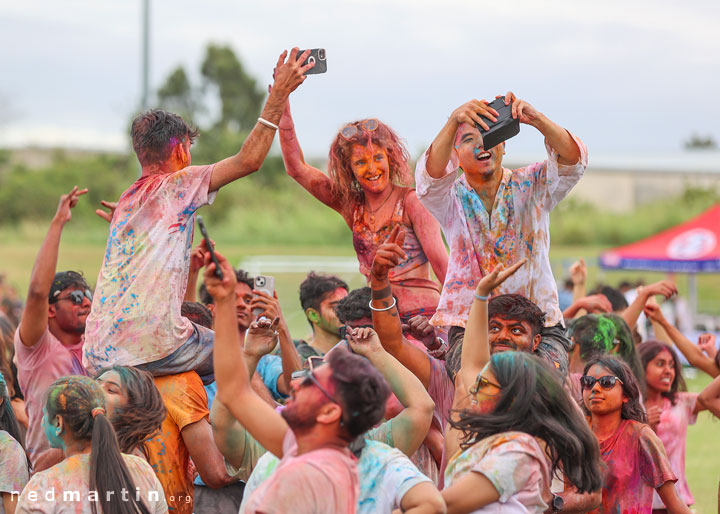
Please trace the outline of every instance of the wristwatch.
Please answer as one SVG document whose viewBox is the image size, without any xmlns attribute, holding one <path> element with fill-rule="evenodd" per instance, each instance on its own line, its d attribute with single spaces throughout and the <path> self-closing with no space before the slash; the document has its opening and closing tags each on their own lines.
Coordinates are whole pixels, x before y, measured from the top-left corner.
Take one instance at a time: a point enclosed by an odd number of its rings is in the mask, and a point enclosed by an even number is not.
<svg viewBox="0 0 720 514">
<path fill-rule="evenodd" d="M 560 512 L 563 510 L 564 505 L 564 501 L 562 497 L 557 495 L 552 494 L 554 495 L 553 496 L 551 504 L 553 511 L 553 513 Z"/>
</svg>

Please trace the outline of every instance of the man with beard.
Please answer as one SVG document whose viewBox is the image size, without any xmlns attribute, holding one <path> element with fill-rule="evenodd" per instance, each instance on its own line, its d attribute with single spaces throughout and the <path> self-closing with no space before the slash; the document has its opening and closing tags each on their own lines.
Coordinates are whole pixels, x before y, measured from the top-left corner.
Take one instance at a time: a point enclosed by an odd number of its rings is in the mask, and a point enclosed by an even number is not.
<svg viewBox="0 0 720 514">
<path fill-rule="evenodd" d="M 480 279 L 489 274 L 499 263 L 508 266 L 525 258 L 528 263 L 499 287 L 497 294 L 519 293 L 538 305 L 547 314 L 538 351 L 551 353 L 553 359 L 560 357 L 560 373 L 567 374 L 568 353 L 571 343 L 567 338 L 549 258 L 549 214 L 580 179 L 587 165 L 587 151 L 582 141 L 509 91 L 504 98 L 505 105 L 511 105 L 512 117 L 537 129 L 545 138 L 547 160 L 511 171 L 502 166 L 505 142 L 486 149 L 478 126 L 488 130 L 488 120 L 496 122 L 498 114 L 486 101 L 473 100 L 456 109 L 424 155 L 419 159 L 416 169 L 417 194 L 420 201 L 439 222 L 450 248 L 450 259 L 438 308 L 431 321 L 435 326 L 449 326 L 449 349 L 445 367 L 453 380 L 460 366 L 461 348 L 474 290 Z"/>
<path fill-rule="evenodd" d="M 30 280 L 25 308 L 14 338 L 19 384 L 25 397 L 29 423 L 26 441 L 26 448 L 35 471 L 45 469 L 62 460 L 62 451 L 51 449 L 42 427 L 44 395 L 48 387 L 58 378 L 68 375 L 89 375 L 81 363 L 86 319 L 90 311 L 92 294 L 83 276 L 75 271 L 56 272 L 60 240 L 64 226 L 71 218 L 71 209 L 75 207 L 80 196 L 87 193 L 88 189 L 78 190 L 77 185 L 67 194 L 61 196 L 56 213 L 36 258 Z"/>
<path fill-rule="evenodd" d="M 306 372 L 291 384 L 291 395 L 281 415 L 261 400 L 252 389 L 242 350 L 238 340 L 235 319 L 235 276 L 225 258 L 216 253 L 224 276 L 222 280 L 215 276 L 215 264 L 206 256 L 205 285 L 215 301 L 215 337 L 214 360 L 215 376 L 218 386 L 218 398 L 257 441 L 282 460 L 272 478 L 262 484 L 248 500 L 245 512 L 355 513 L 359 489 L 356 460 L 348 448 L 350 443 L 382 418 L 390 388 L 378 371 L 365 359 L 342 350 L 331 352 L 327 364 Z M 251 324 L 248 337 L 277 325 L 277 319 L 268 328 L 266 319 Z"/>
</svg>

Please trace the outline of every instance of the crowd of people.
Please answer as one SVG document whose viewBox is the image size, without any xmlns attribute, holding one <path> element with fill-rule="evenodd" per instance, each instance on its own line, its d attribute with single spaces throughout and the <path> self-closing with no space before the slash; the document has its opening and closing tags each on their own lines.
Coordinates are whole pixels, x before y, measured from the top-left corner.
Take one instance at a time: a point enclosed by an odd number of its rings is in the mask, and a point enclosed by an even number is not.
<svg viewBox="0 0 720 514">
<path fill-rule="evenodd" d="M 329 148 L 328 174 L 305 163 L 288 100 L 311 66 L 296 48 L 277 59 L 272 87 L 259 119 L 237 154 L 211 165 L 191 166 L 191 146 L 198 133 L 178 115 L 155 109 L 136 116 L 130 134 L 143 174 L 115 201 L 96 212 L 109 223 L 108 241 L 94 288 L 79 271 L 56 269 L 62 233 L 86 190 L 75 187 L 62 196 L 33 267 L 23 308 L 13 301 L 0 317 L 0 512 L 209 513 L 442 513 L 499 512 L 688 513 L 694 502 L 685 474 L 686 431 L 703 409 L 720 416 L 720 358 L 710 333 L 694 344 L 664 315 L 658 300 L 673 298 L 678 290 L 667 280 L 624 293 L 607 285 L 588 293 L 584 261 L 570 268 L 570 286 L 562 307 L 549 259 L 549 214 L 582 177 L 589 158 L 582 140 L 509 91 L 502 99 L 520 123 L 535 128 L 545 138 L 546 159 L 513 171 L 503 167 L 505 143 L 485 149 L 481 133 L 499 114 L 485 101 L 473 100 L 455 109 L 418 161 L 413 182 L 403 141 L 391 128 L 374 117 L 343 125 Z M 315 269 L 300 285 L 299 300 L 312 332 L 306 339 L 293 339 L 276 295 L 255 288 L 253 277 L 229 264 L 219 243 L 212 252 L 205 241 L 193 248 L 195 212 L 213 201 L 220 188 L 259 170 L 278 131 L 287 174 L 346 221 L 367 287 L 351 290 L 343 280 Z M 677 351 L 714 380 L 699 394 L 687 392 Z"/>
</svg>

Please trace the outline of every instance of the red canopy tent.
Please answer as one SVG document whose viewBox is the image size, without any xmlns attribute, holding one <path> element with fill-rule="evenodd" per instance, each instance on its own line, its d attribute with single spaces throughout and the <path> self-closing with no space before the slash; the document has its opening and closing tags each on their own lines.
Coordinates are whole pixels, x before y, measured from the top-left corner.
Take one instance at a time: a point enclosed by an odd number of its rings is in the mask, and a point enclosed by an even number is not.
<svg viewBox="0 0 720 514">
<path fill-rule="evenodd" d="M 640 241 L 604 252 L 600 257 L 601 268 L 609 269 L 645 270 L 667 272 L 681 272 L 690 274 L 690 293 L 693 315 L 697 304 L 697 292 L 695 274 L 706 272 L 720 273 L 720 205 L 716 205 L 697 217 L 682 224 Z"/>
</svg>

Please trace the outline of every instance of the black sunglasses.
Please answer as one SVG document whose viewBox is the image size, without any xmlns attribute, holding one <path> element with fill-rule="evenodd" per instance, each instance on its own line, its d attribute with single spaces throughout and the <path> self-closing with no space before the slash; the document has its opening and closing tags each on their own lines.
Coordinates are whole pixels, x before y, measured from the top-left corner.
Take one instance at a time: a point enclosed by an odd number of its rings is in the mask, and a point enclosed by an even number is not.
<svg viewBox="0 0 720 514">
<path fill-rule="evenodd" d="M 313 385 L 319 389 L 330 401 L 339 405 L 339 402 L 333 398 L 331 394 L 321 385 L 314 375 L 314 371 L 307 369 L 305 370 L 296 371 L 292 373 L 292 380 L 301 379 L 302 381 L 300 385 L 302 387 Z"/>
<path fill-rule="evenodd" d="M 617 382 L 623 384 L 622 380 L 618 377 L 609 375 L 598 378 L 593 377 L 585 375 L 580 378 L 580 382 L 583 389 L 590 390 L 594 387 L 595 383 L 599 383 L 600 387 L 606 390 L 611 390 L 615 386 Z"/>
<path fill-rule="evenodd" d="M 355 329 L 362 328 L 373 328 L 373 324 L 363 324 L 365 325 L 360 325 L 352 327 L 345 325 L 344 325 L 339 328 L 339 334 L 342 340 L 347 340 L 347 330 L 351 328 Z"/>
<path fill-rule="evenodd" d="M 52 304 L 62 300 L 70 300 L 75 305 L 81 305 L 86 297 L 91 303 L 93 298 L 92 293 L 89 289 L 85 289 L 84 291 L 80 290 L 75 290 L 71 292 L 65 297 L 58 298 L 54 298 Z"/>
</svg>

